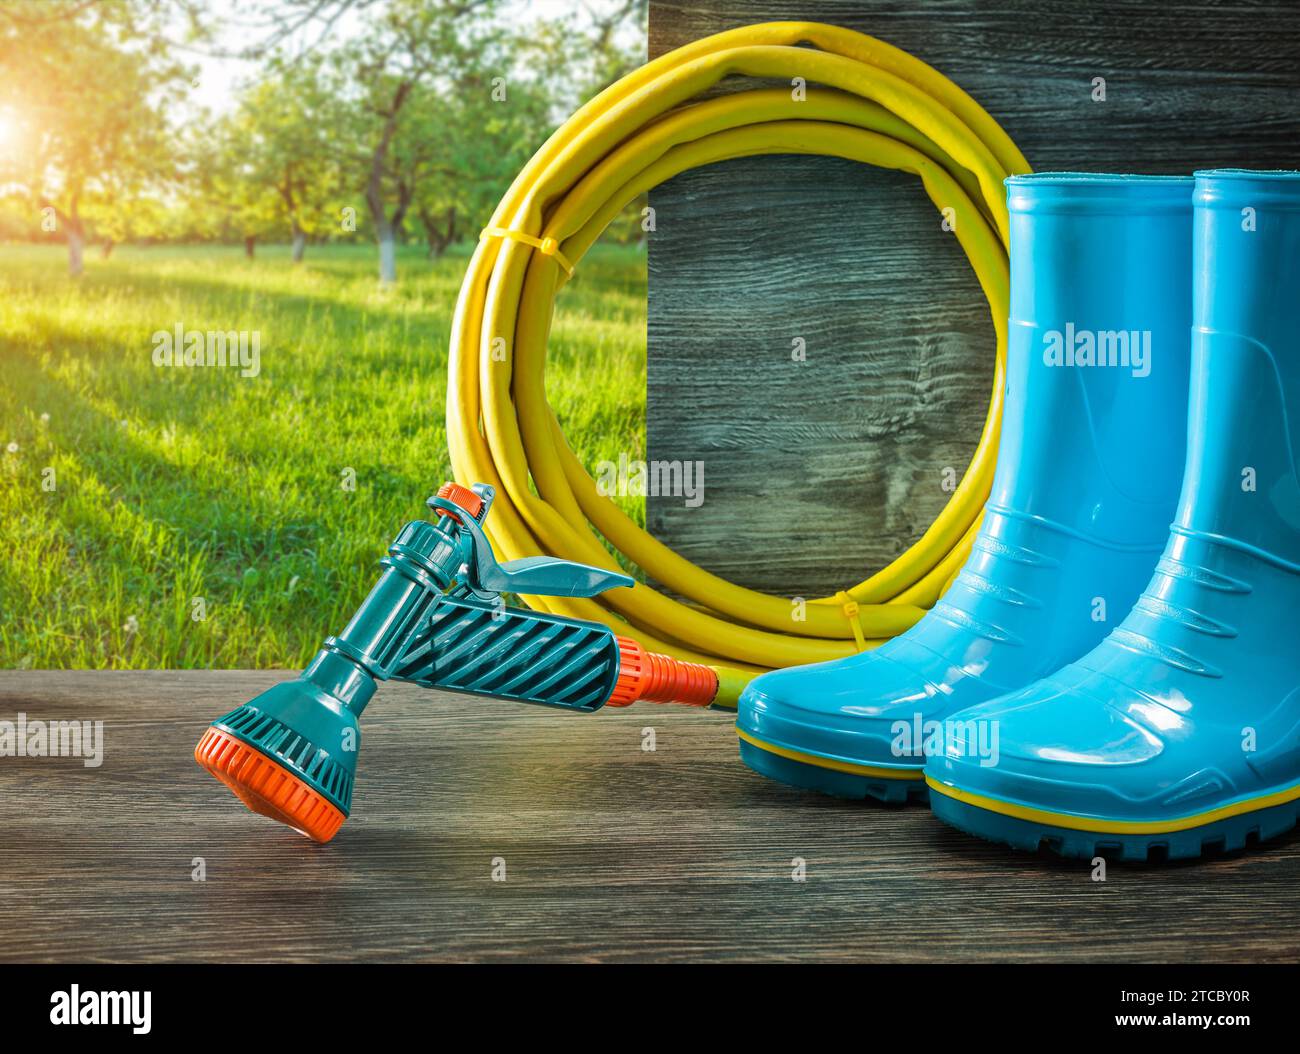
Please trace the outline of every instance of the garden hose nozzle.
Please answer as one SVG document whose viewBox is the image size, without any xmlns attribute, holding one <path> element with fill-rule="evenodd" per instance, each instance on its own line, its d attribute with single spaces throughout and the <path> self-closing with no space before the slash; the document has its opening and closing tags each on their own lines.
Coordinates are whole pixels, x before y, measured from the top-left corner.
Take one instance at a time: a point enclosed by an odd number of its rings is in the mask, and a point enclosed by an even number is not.
<svg viewBox="0 0 1300 1054">
<path fill-rule="evenodd" d="M 611 588 L 635 586 L 628 575 L 544 556 L 498 563 L 482 529 L 495 493 L 491 486 L 446 484 L 427 503 L 436 516 L 405 525 L 382 562 L 384 573 L 344 630 L 327 640 L 302 675 L 265 692 L 213 722 L 196 747 L 195 758 L 253 810 L 284 823 L 321 843 L 330 840 L 349 814 L 360 738 L 358 719 L 380 681 L 389 679 L 583 712 L 645 700 L 709 706 L 718 692 L 718 675 L 709 667 L 651 653 L 602 624 L 505 605 L 502 593 L 588 598 Z"/>
</svg>

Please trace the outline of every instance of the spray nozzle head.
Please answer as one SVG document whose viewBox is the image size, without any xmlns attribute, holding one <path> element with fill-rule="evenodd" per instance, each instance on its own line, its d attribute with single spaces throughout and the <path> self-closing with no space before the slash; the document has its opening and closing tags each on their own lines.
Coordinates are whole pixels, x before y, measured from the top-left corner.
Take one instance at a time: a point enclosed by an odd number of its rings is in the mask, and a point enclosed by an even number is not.
<svg viewBox="0 0 1300 1054">
<path fill-rule="evenodd" d="M 324 650 L 302 676 L 275 686 L 215 721 L 206 731 L 195 750 L 195 760 L 225 785 L 252 810 L 286 824 L 318 842 L 330 841 L 349 814 L 360 738 L 356 714 L 374 689 L 373 680 L 350 661 Z M 326 687 L 332 674 L 343 674 L 355 687 L 350 699 L 345 683 L 343 697 Z"/>
</svg>

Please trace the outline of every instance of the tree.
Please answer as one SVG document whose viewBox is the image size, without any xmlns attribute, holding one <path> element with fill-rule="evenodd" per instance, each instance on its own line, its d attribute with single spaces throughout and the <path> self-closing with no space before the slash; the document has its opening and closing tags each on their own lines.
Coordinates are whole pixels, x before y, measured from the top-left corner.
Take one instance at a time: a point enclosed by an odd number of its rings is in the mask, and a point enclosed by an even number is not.
<svg viewBox="0 0 1300 1054">
<path fill-rule="evenodd" d="M 237 240 L 243 243 L 246 257 L 253 258 L 258 240 L 283 227 L 282 203 L 275 184 L 261 173 L 252 159 L 254 131 L 240 112 L 224 116 L 194 137 L 192 175 L 189 187 L 190 204 L 205 236 Z"/>
<path fill-rule="evenodd" d="M 68 247 L 69 273 L 82 274 L 84 246 L 96 214 L 107 230 L 126 228 L 125 211 L 134 208 L 148 189 L 174 176 L 176 156 L 162 111 L 189 83 L 184 68 L 149 46 L 154 37 L 156 10 L 139 0 L 91 4 L 81 0 L 18 0 L 6 6 L 0 19 L 0 109 L 6 110 L 15 130 L 8 152 L 0 158 L 0 185 L 25 196 L 44 229 L 60 231 Z"/>
<path fill-rule="evenodd" d="M 465 233 L 476 233 L 485 223 L 519 169 L 551 131 L 555 109 L 550 88 L 554 81 L 542 70 L 522 71 L 518 60 L 531 43 L 504 38 L 499 41 L 501 60 L 490 72 L 480 68 L 466 73 L 452 88 L 425 100 L 423 107 L 414 107 L 408 133 L 422 144 L 430 157 L 414 187 L 414 203 L 431 257 L 439 256 Z M 506 65 L 506 55 L 511 55 L 513 65 Z"/>
<path fill-rule="evenodd" d="M 332 220 L 327 209 L 338 195 L 341 177 L 340 158 L 331 133 L 343 118 L 320 75 L 320 59 L 309 57 L 293 63 L 272 63 L 271 76 L 246 90 L 233 121 L 228 149 L 236 150 L 243 159 L 244 180 L 275 190 L 292 242 L 293 263 L 302 262 L 308 237 L 321 233 Z"/>
<path fill-rule="evenodd" d="M 392 0 L 369 22 L 362 34 L 332 54 L 332 67 L 340 85 L 335 95 L 355 100 L 349 127 L 353 160 L 360 165 L 362 183 L 379 250 L 381 284 L 396 282 L 396 244 L 422 180 L 437 162 L 438 143 L 429 137 L 429 121 L 435 121 L 439 97 L 468 75 L 491 49 L 502 31 L 488 17 L 498 4 L 495 0 Z"/>
</svg>

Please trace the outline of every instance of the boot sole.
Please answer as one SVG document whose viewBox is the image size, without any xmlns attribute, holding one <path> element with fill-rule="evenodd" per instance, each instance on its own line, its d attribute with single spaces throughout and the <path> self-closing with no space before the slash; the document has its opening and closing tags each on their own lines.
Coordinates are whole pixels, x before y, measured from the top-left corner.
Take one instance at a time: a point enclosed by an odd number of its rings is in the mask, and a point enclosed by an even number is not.
<svg viewBox="0 0 1300 1054">
<path fill-rule="evenodd" d="M 1300 816 L 1300 786 L 1194 816 L 1168 821 L 1162 831 L 1160 822 L 1110 821 L 1028 808 L 952 787 L 926 777 L 931 792 L 931 810 L 938 819 L 967 833 L 1023 851 L 1032 852 L 1045 848 L 1063 857 L 1090 860 L 1100 857 L 1105 859 L 1157 863 L 1242 850 L 1284 834 L 1295 827 Z"/>
<path fill-rule="evenodd" d="M 917 767 L 914 774 L 896 775 L 890 770 L 824 758 L 768 743 L 738 729 L 740 757 L 747 766 L 759 774 L 784 784 L 844 799 L 859 800 L 870 798 L 893 804 L 904 804 L 910 801 L 924 802 L 929 796 L 921 767 Z"/>
</svg>

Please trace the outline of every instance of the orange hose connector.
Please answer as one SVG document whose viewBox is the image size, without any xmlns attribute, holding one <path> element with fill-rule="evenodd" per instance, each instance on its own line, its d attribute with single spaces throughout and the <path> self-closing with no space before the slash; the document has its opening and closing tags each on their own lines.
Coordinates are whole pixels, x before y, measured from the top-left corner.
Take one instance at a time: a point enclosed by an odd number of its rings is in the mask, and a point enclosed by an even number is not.
<svg viewBox="0 0 1300 1054">
<path fill-rule="evenodd" d="M 605 705 L 619 707 L 627 706 L 640 699 L 663 703 L 668 702 L 694 706 L 710 706 L 717 695 L 719 684 L 718 674 L 709 666 L 676 659 L 665 655 L 648 652 L 634 639 L 616 635 L 620 655 L 619 672 L 614 691 Z"/>
</svg>

